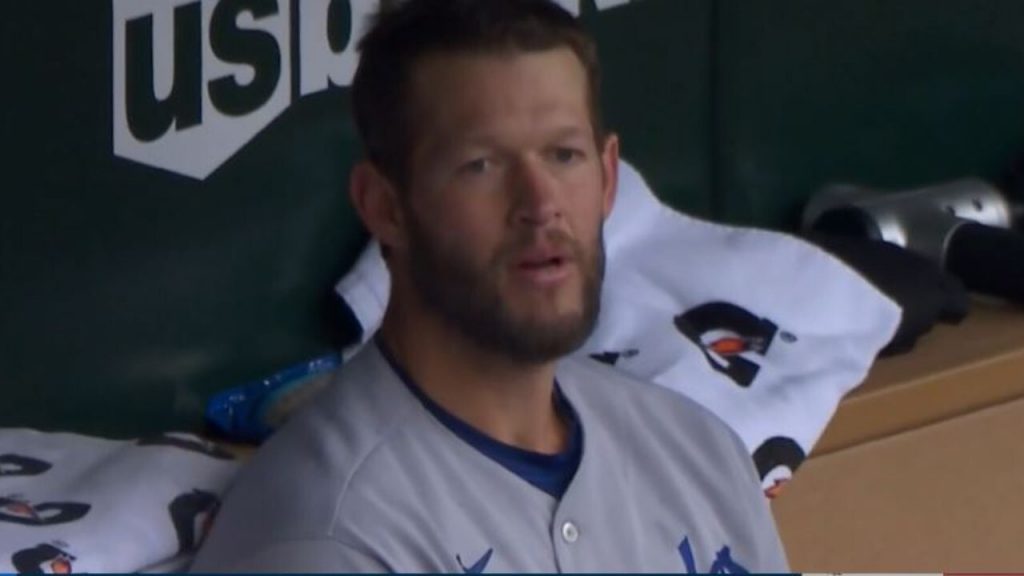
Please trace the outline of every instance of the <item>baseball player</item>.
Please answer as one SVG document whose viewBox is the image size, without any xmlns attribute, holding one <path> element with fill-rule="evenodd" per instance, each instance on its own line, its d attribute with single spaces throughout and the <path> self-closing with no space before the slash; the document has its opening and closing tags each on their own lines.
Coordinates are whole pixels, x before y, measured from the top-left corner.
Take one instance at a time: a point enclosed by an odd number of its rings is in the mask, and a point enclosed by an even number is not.
<svg viewBox="0 0 1024 576">
<path fill-rule="evenodd" d="M 349 195 L 364 224 L 382 246 L 393 284 L 381 330 L 340 372 L 339 377 L 269 440 L 237 478 L 192 569 L 197 571 L 410 572 L 758 572 L 787 570 L 784 555 L 749 455 L 734 434 L 714 416 L 677 393 L 635 380 L 595 361 L 566 359 L 589 335 L 597 319 L 604 265 L 602 226 L 615 197 L 618 139 L 600 124 L 597 63 L 593 44 L 570 14 L 548 0 L 409 0 L 385 5 L 360 45 L 361 59 L 353 84 L 353 108 L 366 157 L 352 172 Z"/>
</svg>

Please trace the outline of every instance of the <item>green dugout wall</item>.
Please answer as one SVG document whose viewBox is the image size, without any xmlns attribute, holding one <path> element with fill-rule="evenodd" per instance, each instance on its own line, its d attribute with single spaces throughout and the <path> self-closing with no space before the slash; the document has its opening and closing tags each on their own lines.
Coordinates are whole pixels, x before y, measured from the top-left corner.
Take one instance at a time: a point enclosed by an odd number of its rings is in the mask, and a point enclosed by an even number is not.
<svg viewBox="0 0 1024 576">
<path fill-rule="evenodd" d="M 200 426 L 206 396 L 332 349 L 342 339 L 330 290 L 365 241 L 345 197 L 346 176 L 357 151 L 347 112 L 353 41 L 372 2 L 327 0 L 35 0 L 4 3 L 0 25 L 5 67 L 0 102 L 3 147 L 0 201 L 0 424 L 123 436 Z M 834 0 L 826 3 L 809 0 L 565 0 L 596 34 L 605 67 L 605 106 L 608 123 L 622 134 L 624 155 L 640 167 L 664 200 L 685 211 L 731 222 L 790 228 L 803 201 L 820 185 L 835 178 L 897 188 L 970 174 L 997 179 L 1011 157 L 1024 148 L 1024 38 L 1019 33 L 1024 4 L 1013 0 Z"/>
</svg>

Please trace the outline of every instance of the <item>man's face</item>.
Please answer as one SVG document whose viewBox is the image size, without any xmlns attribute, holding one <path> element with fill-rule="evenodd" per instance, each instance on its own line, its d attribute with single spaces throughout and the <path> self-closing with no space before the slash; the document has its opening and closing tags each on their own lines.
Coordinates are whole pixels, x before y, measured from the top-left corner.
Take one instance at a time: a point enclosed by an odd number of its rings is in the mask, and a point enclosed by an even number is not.
<svg viewBox="0 0 1024 576">
<path fill-rule="evenodd" d="M 427 56 L 413 69 L 411 117 L 415 125 L 407 188 L 401 194 L 406 234 L 405 267 L 421 302 L 482 347 L 518 361 L 537 363 L 553 360 L 576 349 L 588 336 L 597 318 L 604 261 L 601 228 L 613 202 L 618 144 L 612 137 L 598 148 L 591 123 L 585 69 L 569 48 L 537 52 L 481 55 L 449 54 Z"/>
</svg>

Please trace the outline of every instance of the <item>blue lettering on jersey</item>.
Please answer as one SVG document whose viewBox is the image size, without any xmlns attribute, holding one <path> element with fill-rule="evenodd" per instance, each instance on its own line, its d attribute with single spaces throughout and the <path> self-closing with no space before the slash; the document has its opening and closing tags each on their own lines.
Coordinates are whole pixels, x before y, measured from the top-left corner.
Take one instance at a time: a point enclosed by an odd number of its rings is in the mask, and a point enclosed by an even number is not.
<svg viewBox="0 0 1024 576">
<path fill-rule="evenodd" d="M 484 572 L 493 552 L 493 548 L 490 548 L 483 554 L 484 555 L 468 568 L 465 566 L 459 555 L 455 556 L 463 572 L 467 574 L 479 574 Z"/>
<path fill-rule="evenodd" d="M 717 553 L 715 559 L 710 568 L 704 573 L 713 574 L 748 574 L 749 571 L 731 558 L 730 548 L 724 545 Z M 697 569 L 692 549 L 688 537 L 684 537 L 683 541 L 678 545 L 678 550 L 688 574 L 695 574 L 700 572 Z"/>
<path fill-rule="evenodd" d="M 698 571 L 692 548 L 688 537 L 684 537 L 677 548 L 685 567 L 686 573 L 691 574 L 750 574 L 747 569 L 732 559 L 729 546 L 724 546 L 716 553 L 715 559 L 707 571 Z M 468 567 L 463 562 L 460 555 L 456 554 L 456 559 L 464 574 L 481 574 L 486 568 L 493 554 L 493 548 L 489 548 L 478 560 Z"/>
</svg>

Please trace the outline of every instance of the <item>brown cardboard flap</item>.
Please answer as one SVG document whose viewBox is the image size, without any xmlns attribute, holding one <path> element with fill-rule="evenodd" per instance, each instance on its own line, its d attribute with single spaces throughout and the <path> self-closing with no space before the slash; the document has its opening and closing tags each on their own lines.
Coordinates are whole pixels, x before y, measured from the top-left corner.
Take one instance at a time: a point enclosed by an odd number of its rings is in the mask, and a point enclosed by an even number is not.
<svg viewBox="0 0 1024 576">
<path fill-rule="evenodd" d="M 932 425 L 808 460 L 773 506 L 793 570 L 834 572 L 1011 571 L 1024 567 L 1024 441 L 1024 398 Z"/>
</svg>

